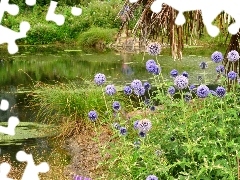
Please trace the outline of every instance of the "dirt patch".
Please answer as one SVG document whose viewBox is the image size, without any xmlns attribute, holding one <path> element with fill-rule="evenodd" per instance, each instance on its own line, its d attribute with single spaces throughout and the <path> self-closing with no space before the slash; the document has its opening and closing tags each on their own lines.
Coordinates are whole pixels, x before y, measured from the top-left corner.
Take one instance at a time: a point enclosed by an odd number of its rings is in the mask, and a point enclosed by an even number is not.
<svg viewBox="0 0 240 180">
<path fill-rule="evenodd" d="M 104 145 L 110 141 L 111 141 L 112 134 L 111 131 L 110 127 L 103 125 L 105 126 L 100 126 L 96 128 L 98 132 L 95 132 L 95 130 L 94 126 L 90 126 L 84 129 L 80 134 L 66 140 L 66 147 L 71 155 L 72 156 L 72 160 L 70 164 L 65 168 L 65 175 L 67 178 L 72 180 L 74 175 L 79 175 L 83 177 L 87 177 L 93 179 L 95 179 L 101 170 L 97 168 L 98 164 L 103 158 L 101 155 L 99 147 Z"/>
</svg>

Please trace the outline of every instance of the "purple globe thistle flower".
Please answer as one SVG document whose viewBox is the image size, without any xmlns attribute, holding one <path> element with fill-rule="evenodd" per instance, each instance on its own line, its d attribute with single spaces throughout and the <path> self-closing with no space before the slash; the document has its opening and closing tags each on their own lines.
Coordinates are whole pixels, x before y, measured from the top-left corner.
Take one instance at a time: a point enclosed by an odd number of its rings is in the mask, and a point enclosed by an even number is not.
<svg viewBox="0 0 240 180">
<path fill-rule="evenodd" d="M 95 111 L 90 111 L 88 114 L 89 119 L 93 122 L 95 122 L 97 120 L 98 116 L 97 112 Z"/>
<path fill-rule="evenodd" d="M 121 135 L 126 135 L 127 133 L 127 129 L 125 127 L 121 127 L 120 130 L 119 130 Z"/>
<path fill-rule="evenodd" d="M 105 83 L 106 79 L 105 75 L 100 73 L 99 73 L 95 75 L 94 80 L 97 85 L 101 85 Z"/>
<path fill-rule="evenodd" d="M 150 175 L 145 179 L 148 180 L 158 180 L 158 177 L 154 175 Z"/>
<path fill-rule="evenodd" d="M 185 71 L 181 74 L 187 78 L 189 77 L 189 74 Z"/>
<path fill-rule="evenodd" d="M 114 124 L 113 122 L 113 126 L 116 130 L 120 130 L 120 126 L 121 128 L 120 124 L 119 124 L 115 122 Z"/>
<path fill-rule="evenodd" d="M 202 69 L 206 69 L 208 66 L 206 62 L 201 62 L 199 65 L 200 68 Z"/>
<path fill-rule="evenodd" d="M 114 110 L 119 111 L 121 108 L 120 103 L 118 101 L 114 101 L 112 105 L 113 109 Z"/>
<path fill-rule="evenodd" d="M 228 60 L 232 62 L 234 62 L 238 61 L 240 57 L 239 58 L 239 53 L 235 50 L 233 50 L 229 52 L 227 56 Z"/>
<path fill-rule="evenodd" d="M 155 106 L 151 106 L 150 109 L 151 111 L 155 111 L 156 110 Z"/>
<path fill-rule="evenodd" d="M 224 97 L 226 93 L 226 91 L 224 87 L 218 86 L 215 91 L 218 97 Z"/>
<path fill-rule="evenodd" d="M 189 86 L 189 88 L 190 92 L 194 92 L 196 88 L 197 87 L 193 84 Z"/>
<path fill-rule="evenodd" d="M 218 65 L 216 68 L 216 72 L 219 73 L 223 73 L 225 69 L 223 65 Z"/>
<path fill-rule="evenodd" d="M 142 87 L 142 82 L 140 80 L 136 79 L 137 80 L 133 80 L 131 84 L 131 88 L 134 89 L 138 89 Z"/>
<path fill-rule="evenodd" d="M 175 93 L 175 88 L 172 86 L 171 85 L 168 89 L 168 92 L 172 97 Z"/>
<path fill-rule="evenodd" d="M 209 94 L 211 94 L 213 96 L 217 96 L 217 93 L 213 90 L 209 90 Z"/>
<path fill-rule="evenodd" d="M 158 65 L 156 65 L 153 73 L 155 75 L 159 75 L 161 71 L 161 67 Z"/>
<path fill-rule="evenodd" d="M 161 48 L 160 44 L 155 42 L 156 43 L 150 43 L 147 48 L 147 51 L 149 55 L 156 56 L 159 54 L 160 54 L 161 50 Z"/>
<path fill-rule="evenodd" d="M 116 92 L 116 89 L 114 85 L 107 85 L 105 89 L 107 94 L 111 96 L 112 94 L 113 96 Z"/>
<path fill-rule="evenodd" d="M 153 73 L 155 72 L 155 66 L 157 65 L 155 61 L 151 59 L 147 61 L 146 64 L 146 68 L 148 72 Z"/>
<path fill-rule="evenodd" d="M 228 74 L 228 78 L 232 80 L 236 79 L 237 77 L 237 73 L 233 71 L 230 71 Z"/>
<path fill-rule="evenodd" d="M 212 61 L 216 63 L 220 63 L 223 59 L 223 56 L 221 52 L 215 51 L 211 56 Z"/>
<path fill-rule="evenodd" d="M 178 75 L 175 79 L 174 81 L 174 85 L 179 89 L 181 90 L 186 88 L 188 85 L 188 78 L 182 75 Z"/>
<path fill-rule="evenodd" d="M 134 89 L 134 93 L 138 96 L 143 96 L 145 93 L 145 88 L 143 86 L 137 89 Z"/>
<path fill-rule="evenodd" d="M 172 69 L 174 70 L 170 71 L 170 76 L 174 78 L 178 76 L 178 71 L 176 69 Z"/>
<path fill-rule="evenodd" d="M 145 81 L 143 85 L 145 89 L 146 90 L 150 90 L 151 88 L 151 87 L 150 83 L 146 82 Z"/>
<path fill-rule="evenodd" d="M 146 137 L 146 132 L 144 132 L 140 131 L 139 134 L 139 136 L 143 138 Z"/>
<path fill-rule="evenodd" d="M 197 96 L 201 98 L 206 98 L 208 96 L 209 92 L 209 88 L 205 85 L 200 85 L 199 87 L 198 85 L 197 92 Z"/>
<path fill-rule="evenodd" d="M 145 132 L 147 132 L 151 129 L 152 125 L 150 120 L 148 119 L 142 119 L 144 120 L 139 120 L 137 127 L 137 128 L 139 131 L 140 133 L 140 131 Z"/>
<path fill-rule="evenodd" d="M 123 90 L 124 92 L 124 94 L 129 95 L 132 93 L 132 90 L 130 86 L 125 86 Z"/>
<path fill-rule="evenodd" d="M 138 129 L 138 124 L 139 120 L 136 120 L 133 124 L 135 130 Z"/>
</svg>

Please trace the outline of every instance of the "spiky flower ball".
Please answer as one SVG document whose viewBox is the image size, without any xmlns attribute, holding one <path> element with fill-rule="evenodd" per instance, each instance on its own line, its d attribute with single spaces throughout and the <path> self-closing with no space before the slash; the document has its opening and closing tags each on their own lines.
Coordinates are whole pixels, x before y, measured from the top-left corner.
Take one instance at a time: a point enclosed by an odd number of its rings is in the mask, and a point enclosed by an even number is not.
<svg viewBox="0 0 240 180">
<path fill-rule="evenodd" d="M 106 93 L 111 96 L 112 94 L 113 96 L 116 92 L 116 89 L 114 85 L 107 85 L 105 89 Z"/>
<path fill-rule="evenodd" d="M 138 96 L 143 96 L 145 93 L 145 89 L 142 85 L 140 88 L 136 88 L 134 89 L 134 93 Z"/>
<path fill-rule="evenodd" d="M 225 69 L 223 65 L 218 65 L 216 68 L 216 72 L 220 74 L 224 72 Z"/>
<path fill-rule="evenodd" d="M 97 85 L 101 85 L 105 83 L 106 79 L 105 75 L 101 73 L 99 73 L 95 75 L 94 80 Z"/>
<path fill-rule="evenodd" d="M 147 132 L 151 129 L 152 125 L 150 120 L 148 119 L 142 119 L 144 120 L 139 120 L 137 126 L 137 130 L 138 128 L 139 132 Z"/>
<path fill-rule="evenodd" d="M 97 120 L 98 116 L 97 112 L 95 111 L 90 111 L 88 114 L 89 119 L 93 122 L 95 122 Z"/>
<path fill-rule="evenodd" d="M 232 62 L 234 62 L 238 61 L 240 57 L 239 58 L 239 53 L 235 50 L 233 50 L 229 52 L 227 56 L 228 60 Z"/>
<path fill-rule="evenodd" d="M 237 73 L 233 71 L 230 71 L 228 74 L 228 78 L 231 80 L 233 80 L 237 78 Z"/>
<path fill-rule="evenodd" d="M 144 85 L 145 90 L 150 90 L 151 88 L 151 84 L 147 82 L 144 82 L 143 87 Z"/>
<path fill-rule="evenodd" d="M 174 78 L 178 76 L 178 71 L 175 69 L 173 69 L 172 71 L 171 69 L 170 76 Z"/>
<path fill-rule="evenodd" d="M 182 75 L 177 76 L 174 80 L 174 84 L 176 87 L 177 88 L 181 90 L 184 89 L 188 86 L 188 78 Z"/>
<path fill-rule="evenodd" d="M 218 86 L 215 91 L 218 97 L 224 97 L 226 93 L 226 91 L 224 87 Z"/>
<path fill-rule="evenodd" d="M 189 87 L 190 92 L 194 92 L 196 90 L 196 86 L 193 84 L 192 83 Z"/>
<path fill-rule="evenodd" d="M 113 110 L 118 111 L 121 109 L 121 106 L 119 102 L 118 101 L 114 101 L 112 105 L 113 109 Z"/>
<path fill-rule="evenodd" d="M 157 63 L 152 59 L 151 59 L 147 61 L 146 64 L 146 68 L 148 72 L 153 73 L 155 72 L 156 67 Z"/>
<path fill-rule="evenodd" d="M 168 92 L 172 97 L 175 93 L 175 88 L 172 86 L 171 85 L 168 89 Z"/>
<path fill-rule="evenodd" d="M 181 74 L 187 78 L 189 77 L 189 74 L 185 71 Z"/>
<path fill-rule="evenodd" d="M 199 87 L 198 85 L 197 92 L 197 96 L 200 98 L 206 98 L 208 96 L 209 92 L 209 88 L 205 85 L 200 85 Z"/>
<path fill-rule="evenodd" d="M 131 88 L 134 89 L 138 89 L 142 87 L 143 86 L 141 81 L 137 79 L 135 80 L 133 80 L 131 84 Z"/>
<path fill-rule="evenodd" d="M 199 65 L 200 68 L 204 70 L 204 68 L 205 70 L 208 66 L 206 62 L 201 62 Z"/>
<path fill-rule="evenodd" d="M 132 90 L 130 86 L 125 86 L 123 90 L 124 92 L 124 94 L 129 95 L 132 93 Z"/>
<path fill-rule="evenodd" d="M 150 175 L 145 179 L 148 180 L 158 180 L 158 177 L 154 175 Z"/>
<path fill-rule="evenodd" d="M 220 63 L 223 59 L 223 56 L 221 52 L 217 51 L 215 51 L 211 56 L 212 61 L 216 63 Z"/>
<path fill-rule="evenodd" d="M 127 133 L 127 129 L 125 127 L 121 127 L 119 131 L 121 135 L 126 135 Z"/>
<path fill-rule="evenodd" d="M 159 54 L 160 54 L 161 50 L 161 47 L 159 43 L 153 42 L 155 43 L 150 43 L 147 47 L 147 51 L 149 55 L 156 56 Z"/>
</svg>

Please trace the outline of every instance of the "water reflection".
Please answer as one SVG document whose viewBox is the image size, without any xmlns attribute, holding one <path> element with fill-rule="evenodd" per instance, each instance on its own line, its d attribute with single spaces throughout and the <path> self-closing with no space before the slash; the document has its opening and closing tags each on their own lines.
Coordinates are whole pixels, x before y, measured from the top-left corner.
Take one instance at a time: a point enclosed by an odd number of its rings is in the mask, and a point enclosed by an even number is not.
<svg viewBox="0 0 240 180">
<path fill-rule="evenodd" d="M 130 76 L 134 74 L 133 70 L 132 69 L 129 65 L 128 63 L 131 61 L 129 54 L 127 54 L 127 53 L 123 51 L 121 52 L 120 53 L 123 60 L 122 61 L 122 70 L 123 74 L 128 75 L 126 76 Z"/>
</svg>

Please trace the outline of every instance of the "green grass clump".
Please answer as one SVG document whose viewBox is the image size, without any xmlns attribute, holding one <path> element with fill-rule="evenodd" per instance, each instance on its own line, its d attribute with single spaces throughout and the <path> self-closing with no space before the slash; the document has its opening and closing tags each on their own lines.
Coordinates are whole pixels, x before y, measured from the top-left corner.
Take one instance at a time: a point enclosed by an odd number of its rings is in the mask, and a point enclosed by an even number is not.
<svg viewBox="0 0 240 180">
<path fill-rule="evenodd" d="M 93 27 L 88 30 L 89 31 L 83 32 L 83 33 L 79 35 L 78 39 L 78 43 L 79 43 L 81 47 L 90 48 L 98 46 L 104 46 L 109 43 L 114 41 L 114 36 L 116 35 L 117 31 L 116 29 L 106 29 L 97 27 Z"/>
</svg>

